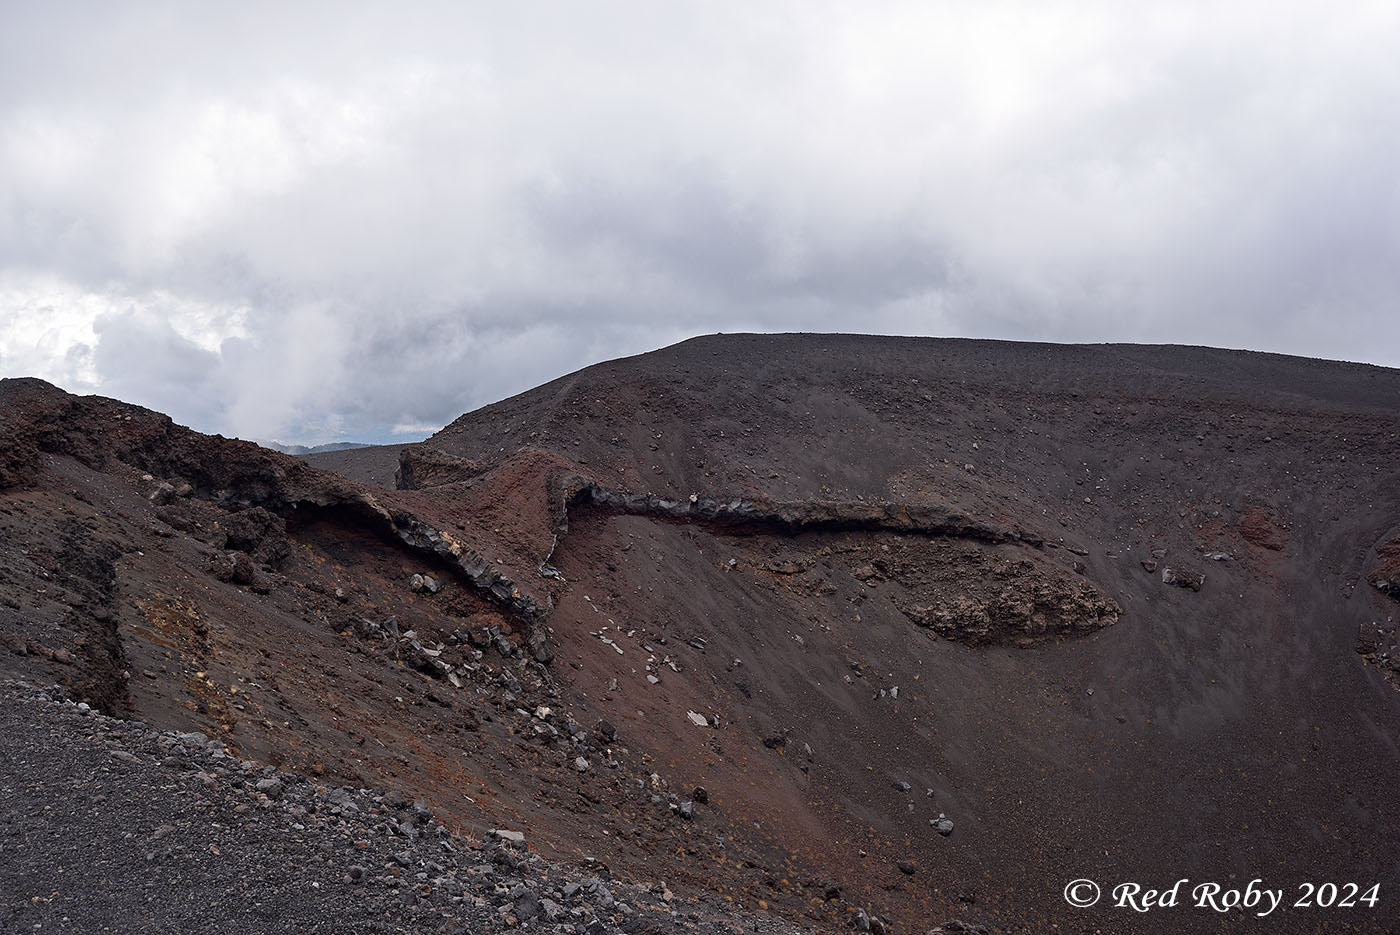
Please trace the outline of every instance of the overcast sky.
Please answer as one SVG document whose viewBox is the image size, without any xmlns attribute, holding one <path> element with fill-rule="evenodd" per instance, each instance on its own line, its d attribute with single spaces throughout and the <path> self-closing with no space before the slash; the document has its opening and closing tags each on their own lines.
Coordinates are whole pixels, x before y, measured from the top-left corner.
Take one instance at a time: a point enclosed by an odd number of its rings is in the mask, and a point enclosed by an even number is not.
<svg viewBox="0 0 1400 935">
<path fill-rule="evenodd" d="M 0 376 L 39 375 L 76 392 L 99 392 L 159 409 L 203 431 L 302 442 L 415 438 L 464 412 L 593 362 L 716 331 L 848 331 L 1068 341 L 1170 342 L 1238 347 L 1400 365 L 1400 3 L 1160 3 L 719 3 L 71 3 L 0 0 Z"/>
</svg>

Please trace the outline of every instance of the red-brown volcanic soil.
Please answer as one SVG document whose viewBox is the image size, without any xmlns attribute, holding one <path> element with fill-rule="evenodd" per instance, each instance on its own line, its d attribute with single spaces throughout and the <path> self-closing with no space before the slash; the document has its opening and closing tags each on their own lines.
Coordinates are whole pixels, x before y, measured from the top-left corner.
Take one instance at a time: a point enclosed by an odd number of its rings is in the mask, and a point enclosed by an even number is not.
<svg viewBox="0 0 1400 935">
<path fill-rule="evenodd" d="M 568 859 L 598 858 L 618 874 L 706 890 L 822 928 L 844 925 L 862 907 L 913 933 L 959 917 L 1011 932 L 1215 932 L 1242 919 L 1183 906 L 1151 912 L 1067 906 L 1061 892 L 1073 878 L 1165 888 L 1179 879 L 1284 888 L 1291 904 L 1301 883 L 1381 883 L 1378 907 L 1282 910 L 1246 924 L 1261 932 L 1396 931 L 1400 864 L 1400 703 L 1396 619 L 1400 612 L 1400 371 L 1208 348 L 1034 345 L 896 337 L 714 336 L 590 368 L 464 416 L 419 446 L 361 449 L 295 458 L 187 431 L 148 411 L 23 380 L 0 382 L 0 627 L 9 642 L 0 672 L 57 678 L 103 709 L 221 737 L 235 752 L 357 785 L 387 785 L 430 798 L 441 820 L 467 831 L 520 826 L 537 849 Z M 412 574 L 434 574 L 439 592 L 412 591 Z M 675 807 L 701 797 L 689 821 Z"/>
</svg>

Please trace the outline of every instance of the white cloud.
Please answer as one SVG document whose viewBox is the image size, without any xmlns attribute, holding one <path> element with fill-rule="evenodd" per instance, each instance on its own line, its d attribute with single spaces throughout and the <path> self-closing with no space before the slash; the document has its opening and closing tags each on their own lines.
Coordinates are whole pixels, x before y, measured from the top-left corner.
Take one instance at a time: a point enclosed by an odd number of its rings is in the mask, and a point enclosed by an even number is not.
<svg viewBox="0 0 1400 935">
<path fill-rule="evenodd" d="M 122 374 L 102 373 L 97 354 L 104 336 L 136 330 L 162 333 L 175 347 L 216 357 L 226 339 L 244 337 L 248 308 L 239 306 L 213 306 L 155 290 L 138 295 L 114 290 L 90 291 L 50 275 L 25 276 L 6 272 L 0 274 L 0 363 L 6 375 L 19 374 L 39 376 L 80 391 L 100 389 L 107 381 L 135 376 L 134 371 L 163 364 L 157 347 L 154 360 L 141 361 L 146 354 L 138 350 L 133 360 L 122 360 Z"/>
<path fill-rule="evenodd" d="M 392 426 L 389 430 L 391 435 L 404 436 L 425 437 L 441 430 L 444 426 L 440 425 L 421 423 L 400 423 Z"/>
<path fill-rule="evenodd" d="M 598 359 L 713 330 L 875 330 L 1058 340 L 1128 340 L 1212 343 L 1400 364 L 1390 308 L 1400 286 L 1400 195 L 1392 172 L 1400 157 L 1398 10 L 1392 5 L 1229 4 L 705 4 L 296 6 L 251 3 L 225 9 L 115 3 L 91 7 L 8 7 L 0 20 L 0 368 L 133 398 L 219 431 L 313 442 L 446 422 L 465 410 Z M 182 386 L 185 358 L 199 361 L 196 386 Z"/>
</svg>

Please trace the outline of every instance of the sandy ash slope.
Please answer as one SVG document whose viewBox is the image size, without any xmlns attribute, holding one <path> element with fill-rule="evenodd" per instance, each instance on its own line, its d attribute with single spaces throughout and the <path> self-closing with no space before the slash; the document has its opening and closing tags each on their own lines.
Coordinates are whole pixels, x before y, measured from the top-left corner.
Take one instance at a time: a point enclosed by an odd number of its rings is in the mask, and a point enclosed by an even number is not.
<svg viewBox="0 0 1400 935">
<path fill-rule="evenodd" d="M 423 444 L 292 457 L 184 430 L 155 413 L 26 381 L 0 383 L 0 549 L 7 672 L 62 683 L 74 697 L 161 728 L 201 729 L 232 753 L 322 781 L 405 791 L 458 833 L 520 827 L 540 854 L 567 862 L 594 858 L 620 879 L 657 880 L 820 929 L 857 924 L 918 933 L 959 920 L 995 931 L 1211 932 L 1233 918 L 1182 906 L 1148 913 L 1067 906 L 1061 891 L 1075 877 L 1165 887 L 1182 878 L 1242 887 L 1256 877 L 1296 898 L 1301 883 L 1380 884 L 1379 906 L 1281 909 L 1249 926 L 1265 932 L 1392 931 L 1400 921 L 1392 891 L 1400 880 L 1400 700 L 1395 618 L 1400 611 L 1400 373 L 1386 369 L 1200 348 L 1036 345 L 866 337 L 737 335 L 706 338 L 594 367 L 464 416 Z"/>
</svg>

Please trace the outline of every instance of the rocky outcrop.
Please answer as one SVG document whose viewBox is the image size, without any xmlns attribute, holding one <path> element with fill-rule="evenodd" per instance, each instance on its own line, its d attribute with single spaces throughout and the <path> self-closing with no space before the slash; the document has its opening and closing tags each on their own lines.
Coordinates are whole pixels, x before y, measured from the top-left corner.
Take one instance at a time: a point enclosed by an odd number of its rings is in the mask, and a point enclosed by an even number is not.
<svg viewBox="0 0 1400 935">
<path fill-rule="evenodd" d="M 416 550 L 432 555 L 466 582 L 508 612 L 524 620 L 527 626 L 527 642 L 534 660 L 543 663 L 550 661 L 554 655 L 546 643 L 544 623 L 552 607 L 523 592 L 512 579 L 494 570 L 486 559 L 468 548 L 449 533 L 438 529 L 405 511 L 394 511 L 389 527 L 398 539 Z"/>
<path fill-rule="evenodd" d="M 402 490 L 421 490 L 471 480 L 487 472 L 490 467 L 425 446 L 407 446 L 400 450 L 398 467 L 395 473 L 395 488 Z"/>
<path fill-rule="evenodd" d="M 401 542 L 442 564 L 498 606 L 526 621 L 534 657 L 545 662 L 551 655 L 539 625 L 551 608 L 522 593 L 513 580 L 494 571 L 486 560 L 414 513 L 397 507 L 392 513 L 372 494 L 340 475 L 315 469 L 302 460 L 246 442 L 197 433 L 156 412 L 101 397 L 75 397 L 39 380 L 0 380 L 3 422 L 0 426 L 0 449 L 18 466 L 0 478 L 22 485 L 37 466 L 39 453 L 71 456 L 94 470 L 118 470 L 122 467 L 143 472 L 152 502 L 164 503 L 158 516 L 171 527 L 189 532 L 229 554 L 214 562 L 211 570 L 220 579 L 253 586 L 259 579 L 248 560 L 274 567 L 287 555 L 286 521 L 308 515 L 321 516 Z"/>
<path fill-rule="evenodd" d="M 29 452 L 69 456 L 95 471 L 112 471 L 124 466 L 150 475 L 152 501 L 167 502 L 181 493 L 234 510 L 257 506 L 283 517 L 305 507 L 341 509 L 360 518 L 386 520 L 389 514 L 372 495 L 340 476 L 315 469 L 299 459 L 240 440 L 202 434 L 174 423 L 168 416 L 104 397 L 76 397 L 36 379 L 0 381 L 0 451 L 22 462 L 38 462 Z M 23 484 L 27 479 L 10 470 L 7 479 Z"/>
<path fill-rule="evenodd" d="M 932 605 L 912 604 L 902 608 L 911 621 L 949 640 L 975 645 L 1000 643 L 1026 645 L 1056 637 L 1087 634 L 1114 624 L 1121 613 L 1120 607 L 1085 584 L 1075 586 L 1057 582 L 1040 582 L 1028 588 L 1006 588 L 987 599 L 961 593 Z"/>
<path fill-rule="evenodd" d="M 1380 545 L 1377 549 L 1375 562 L 1367 579 L 1379 592 L 1400 601 L 1400 535 Z"/>
<path fill-rule="evenodd" d="M 870 588 L 892 588 L 896 605 L 910 621 L 945 639 L 976 646 L 991 645 L 1031 646 L 1052 639 L 1087 635 L 1117 623 L 1123 608 L 1085 580 L 1035 553 L 1021 552 L 1019 557 L 1006 557 L 997 549 L 979 543 L 922 541 L 886 542 L 874 551 L 873 559 L 856 564 L 851 574 Z"/>
<path fill-rule="evenodd" d="M 550 479 L 550 494 L 560 531 L 567 529 L 567 508 L 575 502 L 610 511 L 674 521 L 698 522 L 710 525 L 782 533 L 853 531 L 892 532 L 973 539 L 989 543 L 1020 542 L 1039 547 L 1044 543 L 1041 537 L 1025 531 L 1005 529 L 940 506 L 881 502 L 815 500 L 791 501 L 759 501 L 742 498 L 712 498 L 693 494 L 683 500 L 608 488 L 580 475 L 567 475 Z"/>
</svg>

